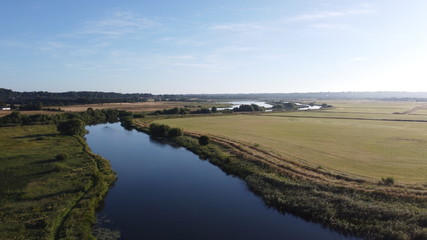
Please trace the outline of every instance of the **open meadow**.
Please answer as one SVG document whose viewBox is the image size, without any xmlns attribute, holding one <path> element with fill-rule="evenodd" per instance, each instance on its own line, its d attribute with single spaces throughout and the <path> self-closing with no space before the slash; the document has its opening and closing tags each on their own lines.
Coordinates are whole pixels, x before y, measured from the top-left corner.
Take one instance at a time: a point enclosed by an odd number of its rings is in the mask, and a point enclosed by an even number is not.
<svg viewBox="0 0 427 240">
<path fill-rule="evenodd" d="M 423 114 L 417 114 L 417 110 L 424 110 L 424 103 L 411 102 L 375 101 L 338 101 L 330 104 L 337 107 L 328 110 L 269 113 L 254 115 L 240 115 L 167 119 L 158 122 L 193 132 L 232 139 L 250 145 L 258 146 L 263 149 L 279 154 L 289 160 L 300 162 L 321 168 L 329 169 L 379 181 L 381 178 L 392 177 L 398 182 L 411 183 L 427 183 L 427 121 L 427 116 Z M 415 121 L 398 121 L 400 120 L 417 120 Z"/>
<path fill-rule="evenodd" d="M 0 197 L 0 239 L 56 239 L 63 238 L 84 239 L 91 235 L 91 225 L 95 208 L 106 192 L 114 177 L 107 161 L 89 152 L 83 139 L 78 137 L 59 135 L 54 125 L 32 125 L 0 128 Z"/>
</svg>

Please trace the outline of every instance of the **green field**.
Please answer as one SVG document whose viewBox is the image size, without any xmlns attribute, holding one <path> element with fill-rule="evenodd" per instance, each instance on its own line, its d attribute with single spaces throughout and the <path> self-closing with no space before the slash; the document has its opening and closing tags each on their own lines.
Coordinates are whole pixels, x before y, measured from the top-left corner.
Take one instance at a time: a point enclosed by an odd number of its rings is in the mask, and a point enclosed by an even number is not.
<svg viewBox="0 0 427 240">
<path fill-rule="evenodd" d="M 296 161 L 301 161 L 311 165 L 379 180 L 383 177 L 394 177 L 398 182 L 415 183 L 427 183 L 427 123 L 423 122 L 413 122 L 341 119 L 323 118 L 312 118 L 318 116 L 347 116 L 341 112 L 347 109 L 343 106 L 339 113 L 308 112 L 250 115 L 239 115 L 208 117 L 182 118 L 162 120 L 158 122 L 175 127 L 179 127 L 189 131 L 220 136 L 263 148 L 279 154 L 288 159 Z M 347 117 L 354 117 L 355 112 L 359 111 L 366 114 L 374 115 L 372 109 L 377 109 L 380 115 L 399 116 L 405 116 L 391 113 L 397 110 L 404 111 L 412 108 L 417 103 L 399 103 L 395 105 L 391 102 L 371 102 L 363 107 L 358 107 L 357 111 L 353 110 L 358 103 L 350 102 Z M 286 117 L 285 114 L 298 115 L 298 117 Z"/>
<path fill-rule="evenodd" d="M 54 125 L 35 125 L 31 126 L 5 127 L 0 129 L 0 239 L 54 239 L 65 238 L 84 239 L 91 235 L 91 224 L 95 208 L 107 190 L 114 177 L 109 167 L 109 163 L 101 158 L 90 153 L 82 138 L 59 135 Z M 56 158 L 57 154 L 66 154 L 65 159 Z"/>
</svg>

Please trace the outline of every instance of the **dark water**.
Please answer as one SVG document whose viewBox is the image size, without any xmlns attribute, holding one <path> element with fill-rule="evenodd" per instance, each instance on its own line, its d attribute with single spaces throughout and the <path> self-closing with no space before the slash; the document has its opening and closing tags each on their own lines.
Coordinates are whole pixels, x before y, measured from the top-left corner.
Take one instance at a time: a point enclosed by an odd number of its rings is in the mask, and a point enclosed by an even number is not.
<svg viewBox="0 0 427 240">
<path fill-rule="evenodd" d="M 244 239 L 287 239 L 291 240 L 304 239 L 350 239 L 339 234 L 323 228 L 319 224 L 310 223 L 288 214 L 284 215 L 273 209 L 266 207 L 260 198 L 249 192 L 244 182 L 237 178 L 227 175 L 207 161 L 200 160 L 197 156 L 183 148 L 177 148 L 151 140 L 149 136 L 143 133 L 125 130 L 118 124 L 105 124 L 88 127 L 89 133 L 86 137 L 89 145 L 94 152 L 110 160 L 113 168 L 118 175 L 118 180 L 106 197 L 104 207 L 98 214 L 98 218 L 109 219 L 100 226 L 119 230 L 122 239 Z"/>
</svg>

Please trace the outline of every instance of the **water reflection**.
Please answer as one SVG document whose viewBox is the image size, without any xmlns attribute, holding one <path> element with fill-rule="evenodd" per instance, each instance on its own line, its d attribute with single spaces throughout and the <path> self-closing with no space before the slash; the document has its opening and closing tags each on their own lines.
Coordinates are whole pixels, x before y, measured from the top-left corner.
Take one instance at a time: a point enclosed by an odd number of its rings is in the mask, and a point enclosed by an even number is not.
<svg viewBox="0 0 427 240">
<path fill-rule="evenodd" d="M 118 123 L 89 126 L 90 134 L 86 135 L 88 143 L 93 151 L 110 160 L 113 168 L 118 173 L 118 180 L 105 199 L 105 206 L 98 214 L 98 220 L 102 217 L 109 222 L 99 222 L 98 227 L 113 231 L 120 230 L 120 239 L 350 239 L 339 234 L 323 228 L 318 224 L 307 222 L 295 216 L 282 214 L 276 210 L 265 206 L 262 200 L 248 190 L 245 183 L 239 179 L 228 175 L 207 161 L 200 161 L 197 156 L 183 148 L 173 147 L 164 142 L 151 138 L 147 135 L 136 131 L 125 131 Z"/>
</svg>

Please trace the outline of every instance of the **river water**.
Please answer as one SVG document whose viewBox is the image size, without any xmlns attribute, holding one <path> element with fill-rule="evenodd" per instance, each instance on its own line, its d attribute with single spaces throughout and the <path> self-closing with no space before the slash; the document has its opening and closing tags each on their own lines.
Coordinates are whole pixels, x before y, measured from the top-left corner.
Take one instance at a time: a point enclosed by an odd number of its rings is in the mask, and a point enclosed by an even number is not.
<svg viewBox="0 0 427 240">
<path fill-rule="evenodd" d="M 308 222 L 289 214 L 283 214 L 264 205 L 263 201 L 248 190 L 244 182 L 237 178 L 226 174 L 217 167 L 206 161 L 201 160 L 194 154 L 183 148 L 171 146 L 152 139 L 146 134 L 135 131 L 127 131 L 118 123 L 113 124 L 104 124 L 88 127 L 89 133 L 85 136 L 92 151 L 104 157 L 110 161 L 113 169 L 118 175 L 117 181 L 106 197 L 103 208 L 97 213 L 97 218 L 101 220 L 97 228 L 104 228 L 120 232 L 121 239 L 183 239 L 187 240 L 196 239 L 246 239 L 287 239 L 291 240 L 306 239 L 352 239 L 321 227 L 321 225 Z M 106 233 L 111 237 L 115 235 Z"/>
</svg>

